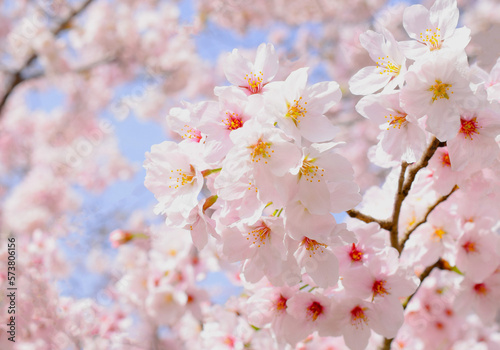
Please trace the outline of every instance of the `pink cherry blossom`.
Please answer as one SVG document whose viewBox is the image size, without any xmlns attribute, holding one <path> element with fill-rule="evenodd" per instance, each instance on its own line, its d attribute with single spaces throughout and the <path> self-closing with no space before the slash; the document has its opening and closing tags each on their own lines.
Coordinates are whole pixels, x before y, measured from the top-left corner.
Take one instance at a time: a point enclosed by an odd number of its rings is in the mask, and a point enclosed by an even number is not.
<svg viewBox="0 0 500 350">
<path fill-rule="evenodd" d="M 481 281 L 486 277 L 496 270 L 500 262 L 498 255 L 499 243 L 497 235 L 489 230 L 481 227 L 473 223 L 465 224 L 464 232 L 457 241 L 457 249 L 456 266 L 469 277 L 472 281 Z"/>
<path fill-rule="evenodd" d="M 352 93 L 358 95 L 369 95 L 383 88 L 390 91 L 399 85 L 402 86 L 404 75 L 406 71 L 406 60 L 399 48 L 398 44 L 390 32 L 382 28 L 382 34 L 369 30 L 359 36 L 360 43 L 368 52 L 372 60 L 377 63 L 377 66 L 371 66 L 363 68 L 349 80 L 349 87 Z"/>
<path fill-rule="evenodd" d="M 413 115 L 417 118 L 428 117 L 426 121 L 427 129 L 436 136 L 439 140 L 444 141 L 456 135 L 460 128 L 460 120 L 458 108 L 468 99 L 472 98 L 469 83 L 464 75 L 460 62 L 461 58 L 451 54 L 442 53 L 411 67 L 405 77 L 406 84 L 400 93 L 401 105 L 407 113 Z"/>
<path fill-rule="evenodd" d="M 459 13 L 456 0 L 436 0 L 429 10 L 421 5 L 414 5 L 404 10 L 403 23 L 405 29 L 408 34 L 414 41 L 406 41 L 400 43 L 403 51 L 408 58 L 414 59 L 418 59 L 427 54 L 436 50 L 444 49 L 463 50 L 470 40 L 470 29 L 464 27 L 456 29 L 459 17 Z"/>
<path fill-rule="evenodd" d="M 225 62 L 226 62 L 224 71 L 227 79 L 230 83 L 245 90 L 246 94 L 253 94 L 261 92 L 267 83 L 273 79 L 277 72 L 278 68 L 278 59 L 273 44 L 261 44 L 258 49 L 253 63 L 247 59 L 235 48 L 232 53 L 227 55 Z"/>
<path fill-rule="evenodd" d="M 266 104 L 270 114 L 274 117 L 282 129 L 300 143 L 300 138 L 303 137 L 312 142 L 318 142 L 331 141 L 337 130 L 324 114 L 333 106 L 338 103 L 341 97 L 341 92 L 337 83 L 333 82 L 324 82 L 315 84 L 311 86 L 307 86 L 308 74 L 308 68 L 301 68 L 291 73 L 284 82 L 274 82 L 269 84 L 268 89 L 270 90 L 266 97 Z"/>
<path fill-rule="evenodd" d="M 462 170 L 466 167 L 476 169 L 488 166 L 492 161 L 498 157 L 500 150 L 499 146 L 494 138 L 500 133 L 500 116 L 491 109 L 487 108 L 472 112 L 463 112 L 460 116 L 460 128 L 457 136 L 447 141 L 452 169 L 458 171 Z"/>
<path fill-rule="evenodd" d="M 320 335 L 333 335 L 334 330 L 329 324 L 334 312 L 332 308 L 330 299 L 320 294 L 303 292 L 298 292 L 286 301 L 287 311 L 293 318 L 286 318 L 286 325 L 287 329 L 284 336 L 288 343 L 294 344 L 304 339 L 315 330 L 319 330 Z"/>
<path fill-rule="evenodd" d="M 455 300 L 455 306 L 459 311 L 464 312 L 470 311 L 472 309 L 475 311 L 484 323 L 489 324 L 493 323 L 499 308 L 500 276 L 497 271 L 483 281 L 479 282 L 474 282 L 466 277 L 461 284 L 460 292 Z"/>
<path fill-rule="evenodd" d="M 358 113 L 380 125 L 381 131 L 379 145 L 383 151 L 396 161 L 405 161 L 411 164 L 421 157 L 426 143 L 426 135 L 418 123 L 415 117 L 407 114 L 400 104 L 399 92 L 394 93 L 366 96 L 360 100 L 356 106 Z"/>
<path fill-rule="evenodd" d="M 158 145 L 153 146 L 144 164 L 147 171 L 145 183 L 146 187 L 152 191 L 158 199 L 160 203 L 156 206 L 155 213 L 166 213 L 170 210 L 177 212 L 189 211 L 197 205 L 197 197 L 203 185 L 203 177 L 200 170 L 195 168 L 186 154 L 181 151 L 176 143 L 170 141 L 166 141 Z"/>
</svg>

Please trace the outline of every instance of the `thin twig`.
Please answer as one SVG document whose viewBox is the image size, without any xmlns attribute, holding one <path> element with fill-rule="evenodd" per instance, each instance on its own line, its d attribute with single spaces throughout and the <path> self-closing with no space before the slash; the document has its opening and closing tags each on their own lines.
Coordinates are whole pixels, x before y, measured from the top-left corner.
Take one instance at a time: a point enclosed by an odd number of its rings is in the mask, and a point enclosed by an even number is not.
<svg viewBox="0 0 500 350">
<path fill-rule="evenodd" d="M 425 153 L 419 162 L 411 166 L 408 172 L 408 176 L 405 181 L 403 188 L 403 192 L 404 199 L 408 194 L 410 190 L 416 175 L 420 170 L 428 165 L 428 162 L 435 152 L 441 143 L 438 139 L 434 137 Z"/>
<path fill-rule="evenodd" d="M 104 64 L 112 63 L 116 61 L 116 58 L 112 57 L 105 57 L 101 59 L 100 59 L 88 64 L 83 65 L 79 67 L 75 67 L 74 69 L 64 73 L 84 74 L 90 71 L 94 68 Z M 36 79 L 40 78 L 44 76 L 44 72 L 40 70 L 40 72 L 33 73 L 33 74 L 25 78 L 24 77 L 24 81 Z"/>
<path fill-rule="evenodd" d="M 444 269 L 446 268 L 445 264 L 443 260 L 439 259 L 436 263 L 426 268 L 419 277 L 420 281 L 420 284 L 415 292 L 407 298 L 405 302 L 402 305 L 405 310 L 407 306 L 413 297 L 418 291 L 423 282 L 430 274 L 433 269 L 437 267 L 437 268 Z M 393 339 L 384 338 L 384 342 L 380 348 L 380 350 L 390 350 Z"/>
<path fill-rule="evenodd" d="M 394 338 L 388 339 L 389 338 L 384 338 L 384 342 L 380 348 L 380 350 L 390 350 L 393 339 Z"/>
<path fill-rule="evenodd" d="M 415 292 L 407 298 L 405 302 L 404 301 L 402 305 L 405 310 L 407 306 L 413 297 L 417 293 L 425 278 L 427 278 L 430 274 L 433 269 L 437 267 L 437 268 L 442 269 L 446 269 L 446 267 L 445 262 L 441 259 L 439 259 L 436 263 L 426 268 L 419 277 L 421 283 L 420 284 Z"/>
<path fill-rule="evenodd" d="M 399 245 L 403 248 L 404 247 L 406 242 L 410 237 L 411 234 L 421 225 L 426 222 L 427 222 L 428 217 L 433 210 L 441 203 L 445 201 L 458 189 L 458 185 L 455 185 L 448 195 L 446 195 L 441 197 L 430 207 L 428 209 L 423 219 L 416 224 L 414 227 L 407 231 L 404 238 Z"/>
<path fill-rule="evenodd" d="M 21 83 L 26 80 L 36 78 L 36 76 L 27 78 L 23 77 L 23 71 L 33 63 L 38 56 L 34 52 L 28 59 L 22 68 L 12 74 L 10 82 L 7 86 L 4 94 L 0 100 L 0 118 L 3 117 L 1 113 L 9 97 L 13 92 L 16 87 Z M 56 36 L 69 26 L 69 25 L 74 18 L 83 11 L 91 4 L 93 0 L 85 0 L 77 9 L 72 11 L 68 17 L 57 26 L 53 33 L 55 37 Z"/>
<path fill-rule="evenodd" d="M 24 79 L 21 76 L 20 70 L 11 77 L 11 80 L 7 87 L 5 92 L 0 101 L 0 112 L 3 108 L 8 98 L 11 94 L 16 86 L 21 83 Z M 2 115 L 0 113 L 0 117 L 0 119 Z"/>
<path fill-rule="evenodd" d="M 397 249 L 401 253 L 401 247 L 399 243 L 398 228 L 399 218 L 403 201 L 408 195 L 416 175 L 420 170 L 428 165 L 428 161 L 434 154 L 438 147 L 444 145 L 437 138 L 433 138 L 427 150 L 419 162 L 410 166 L 407 162 L 402 162 L 397 191 L 393 211 L 392 220 L 379 220 L 355 210 L 350 210 L 346 213 L 351 216 L 367 223 L 374 222 L 379 223 L 381 227 L 390 231 L 391 246 Z M 407 176 L 405 176 L 408 166 L 409 170 Z"/>
<path fill-rule="evenodd" d="M 375 222 L 379 224 L 381 228 L 388 230 L 390 230 L 393 224 L 389 221 L 376 219 L 368 215 L 362 213 L 354 209 L 351 210 L 348 210 L 346 213 L 351 217 L 358 219 L 366 223 L 368 223 Z"/>
<path fill-rule="evenodd" d="M 434 154 L 441 143 L 438 139 L 434 137 L 420 161 L 410 166 L 406 178 L 405 173 L 408 166 L 407 162 L 403 162 L 401 166 L 401 171 L 398 184 L 398 189 L 395 200 L 392 220 L 391 237 L 390 235 L 391 245 L 401 253 L 401 247 L 399 243 L 398 228 L 399 218 L 403 201 L 408 195 L 417 173 L 423 168 L 427 166 L 429 160 Z"/>
<path fill-rule="evenodd" d="M 406 170 L 409 164 L 403 161 L 401 165 L 401 170 L 398 183 L 398 187 L 395 200 L 394 205 L 392 220 L 392 226 L 390 232 L 390 236 L 391 246 L 395 248 L 401 252 L 398 239 L 398 227 L 399 219 L 402 203 L 406 196 L 403 193 L 403 185 L 405 180 L 405 176 Z"/>
</svg>

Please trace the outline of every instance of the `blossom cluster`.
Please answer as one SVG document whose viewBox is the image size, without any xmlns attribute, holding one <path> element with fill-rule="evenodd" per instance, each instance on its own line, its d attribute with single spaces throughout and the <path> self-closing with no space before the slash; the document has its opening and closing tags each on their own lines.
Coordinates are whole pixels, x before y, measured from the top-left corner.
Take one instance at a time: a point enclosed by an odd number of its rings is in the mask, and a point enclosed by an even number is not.
<svg viewBox="0 0 500 350">
<path fill-rule="evenodd" d="M 384 30 L 380 33 L 368 31 L 360 36 L 360 41 L 376 65 L 362 69 L 351 78 L 349 85 L 353 94 L 365 95 L 356 106 L 356 111 L 380 126 L 379 143 L 374 151 L 373 162 L 382 166 L 389 166 L 402 161 L 412 163 L 421 158 L 429 140 L 429 135 L 435 136 L 439 141 L 447 143 L 451 168 L 455 171 L 467 171 L 471 173 L 488 166 L 497 158 L 499 150 L 494 138 L 499 134 L 498 102 L 500 97 L 495 91 L 495 75 L 499 65 L 494 67 L 490 75 L 476 66 L 469 65 L 465 49 L 470 40 L 470 30 L 466 27 L 457 28 L 459 13 L 456 1 L 436 1 L 430 10 L 421 5 L 414 5 L 404 11 L 403 25 L 411 40 L 397 42 L 389 31 Z"/>
<path fill-rule="evenodd" d="M 360 41 L 376 65 L 363 68 L 348 81 L 352 94 L 365 96 L 356 103 L 356 112 L 380 126 L 379 143 L 370 150 L 369 159 L 378 166 L 392 169 L 383 186 L 368 189 L 359 208 L 364 214 L 352 210 L 361 200 L 350 162 L 337 152 L 343 144 L 334 140 L 339 130 L 326 114 L 340 102 L 341 92 L 337 82 L 309 83 L 309 68 L 286 71 L 270 43 L 260 45 L 252 61 L 235 49 L 224 58 L 224 73 L 230 85 L 215 87 L 216 101 L 206 101 L 170 110 L 168 126 L 183 139 L 180 143 L 169 141 L 153 146 L 144 163 L 147 172 L 145 184 L 159 200 L 154 212 L 166 215 L 167 227 L 190 234 L 198 250 L 210 245 L 224 263 L 240 262 L 240 278 L 249 296 L 238 301 L 239 315 L 260 334 L 270 332 L 275 346 L 304 346 L 318 337 L 341 336 L 349 349 L 364 349 L 380 336 L 399 347 L 426 348 L 437 342 L 444 348 L 479 341 L 495 343 L 493 322 L 499 307 L 497 282 L 500 263 L 500 242 L 496 232 L 498 225 L 498 168 L 500 121 L 496 78 L 499 62 L 489 74 L 476 66 L 470 66 L 465 50 L 471 38 L 468 27 L 457 28 L 459 13 L 455 0 L 437 0 L 430 9 L 416 4 L 403 11 L 403 26 L 411 40 L 397 41 L 388 29 L 360 34 Z M 433 290 L 431 278 L 424 281 L 435 267 L 447 274 L 439 281 L 452 290 L 437 310 L 426 302 L 426 291 Z M 239 334 L 233 329 L 223 341 L 239 341 L 246 346 L 260 337 Z M 365 223 L 352 219 L 340 225 L 332 214 L 345 211 Z M 491 327 L 492 338 L 476 338 L 473 329 Z M 455 332 L 459 322 L 467 332 Z M 469 208 L 483 198 L 485 205 Z M 412 297 L 422 280 L 425 286 Z"/>
<path fill-rule="evenodd" d="M 456 2 L 451 0 L 438 0 L 428 9 L 421 5 L 414 5 L 404 10 L 403 25 L 411 41 L 396 41 L 389 31 L 383 30 L 379 33 L 368 31 L 360 36 L 360 41 L 376 65 L 364 68 L 352 77 L 349 84 L 352 93 L 365 96 L 356 104 L 356 111 L 379 126 L 378 144 L 371 149 L 369 157 L 374 164 L 392 169 L 382 188 L 374 187 L 366 191 L 361 208 L 363 213 L 382 218 L 390 217 L 392 208 L 380 206 L 380 201 L 391 202 L 391 198 L 408 196 L 398 215 L 397 228 L 391 232 L 401 253 L 400 263 L 414 267 L 416 274 L 422 274 L 436 266 L 445 271 L 432 273 L 434 280 L 426 280 L 408 307 L 405 316 L 405 325 L 394 342 L 412 348 L 430 348 L 439 344 L 439 348 L 460 348 L 476 342 L 486 342 L 489 349 L 498 346 L 494 332 L 478 335 L 479 329 L 492 329 L 499 306 L 495 300 L 499 290 L 495 283 L 500 265 L 498 189 L 499 173 L 500 96 L 495 92 L 496 76 L 500 61 L 487 73 L 476 65 L 470 65 L 465 51 L 470 39 L 470 30 L 466 27 L 457 28 L 459 13 Z M 407 177 L 405 171 L 408 164 L 414 164 Z"/>
<path fill-rule="evenodd" d="M 365 348 L 372 330 L 386 337 L 393 338 L 403 321 L 403 309 L 398 298 L 412 295 L 418 284 L 407 268 L 398 264 L 398 250 L 387 245 L 383 237 L 373 238 L 381 228 L 376 224 L 350 231 L 345 224 L 338 224 L 332 214 L 352 209 L 361 200 L 350 163 L 334 151 L 342 145 L 334 140 L 336 128 L 324 114 L 340 101 L 341 93 L 336 82 L 308 83 L 308 68 L 293 70 L 283 81 L 273 80 L 280 66 L 272 44 L 261 44 L 254 60 L 248 60 L 236 50 L 226 56 L 225 74 L 231 85 L 214 88 L 218 101 L 203 102 L 172 109 L 169 116 L 169 127 L 184 139 L 179 143 L 169 141 L 153 146 L 144 163 L 147 172 L 145 184 L 159 200 L 154 212 L 166 215 L 166 226 L 191 232 L 192 240 L 199 250 L 212 240 L 222 261 L 241 262 L 241 278 L 250 285 L 265 285 L 247 301 L 253 310 L 248 316 L 251 325 L 261 328 L 270 328 L 277 343 L 294 345 L 316 331 L 323 336 L 343 335 L 350 348 Z M 199 199 L 201 192 L 207 192 L 203 199 Z"/>
</svg>

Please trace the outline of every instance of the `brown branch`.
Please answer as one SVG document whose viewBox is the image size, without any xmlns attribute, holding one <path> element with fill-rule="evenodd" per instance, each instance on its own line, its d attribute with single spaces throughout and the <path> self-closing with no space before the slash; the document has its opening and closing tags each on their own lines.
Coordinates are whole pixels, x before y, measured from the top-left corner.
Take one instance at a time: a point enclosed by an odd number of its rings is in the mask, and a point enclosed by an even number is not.
<svg viewBox="0 0 500 350">
<path fill-rule="evenodd" d="M 418 163 L 412 165 L 405 180 L 405 175 L 408 165 L 407 163 L 403 162 L 401 166 L 401 171 L 398 183 L 398 188 L 395 201 L 392 220 L 392 225 L 390 234 L 391 241 L 391 245 L 401 253 L 403 247 L 411 232 L 408 233 L 400 246 L 398 236 L 398 227 L 399 217 L 403 201 L 407 197 L 417 174 L 421 169 L 427 166 L 429 161 L 440 146 L 445 146 L 438 139 L 434 138 L 431 142 L 426 151 Z M 428 276 L 435 267 L 446 268 L 444 263 L 440 258 L 434 265 L 427 267 L 419 277 L 421 282 Z M 432 210 L 439 204 L 448 198 L 456 189 L 455 187 L 448 195 L 441 198 L 430 208 L 424 219 L 424 223 Z M 384 341 L 379 350 L 390 350 L 393 339 L 384 338 Z M 417 292 L 419 288 L 403 303 L 403 308 L 405 309 L 410 301 Z M 412 231 L 421 224 L 420 222 Z"/>
<path fill-rule="evenodd" d="M 19 70 L 18 72 L 14 73 L 13 77 L 11 77 L 10 85 L 9 83 L 5 92 L 0 101 L 0 112 L 1 112 L 8 98 L 11 94 L 16 86 L 21 83 L 24 79 L 21 76 L 21 74 Z M 2 115 L 0 113 L 0 119 Z"/>
<path fill-rule="evenodd" d="M 441 144 L 439 140 L 434 137 L 420 161 L 410 166 L 406 177 L 404 176 L 409 165 L 404 161 L 401 166 L 401 171 L 398 184 L 398 188 L 394 205 L 392 220 L 392 224 L 390 236 L 391 241 L 391 245 L 401 253 L 402 248 L 399 243 L 398 228 L 399 218 L 403 201 L 408 195 L 417 173 L 423 168 L 427 166 L 430 159 Z"/>
<path fill-rule="evenodd" d="M 427 222 L 428 217 L 433 210 L 441 203 L 445 201 L 458 189 L 458 185 L 455 185 L 448 195 L 446 195 L 441 197 L 430 207 L 428 209 L 423 219 L 417 223 L 414 227 L 407 231 L 403 240 L 401 241 L 400 245 L 403 249 L 404 247 L 406 242 L 410 237 L 411 234 L 421 225 L 426 222 Z"/>
<path fill-rule="evenodd" d="M 13 92 L 16 87 L 24 81 L 35 78 L 30 76 L 29 78 L 23 77 L 23 71 L 33 63 L 38 56 L 34 52 L 28 59 L 21 69 L 11 74 L 12 76 L 4 94 L 0 100 L 0 120 L 2 116 L 1 113 L 9 97 Z M 70 14 L 65 20 L 61 22 L 53 32 L 54 37 L 55 36 L 62 32 L 64 29 L 68 28 L 72 20 L 83 11 L 91 4 L 93 0 L 85 0 L 77 9 L 73 10 Z"/>
<path fill-rule="evenodd" d="M 390 230 L 392 226 L 392 222 L 385 220 L 379 220 L 372 217 L 368 215 L 362 213 L 354 209 L 346 211 L 346 212 L 350 217 L 358 219 L 366 223 L 368 223 L 375 222 L 379 224 L 381 228 L 388 230 Z"/>
</svg>

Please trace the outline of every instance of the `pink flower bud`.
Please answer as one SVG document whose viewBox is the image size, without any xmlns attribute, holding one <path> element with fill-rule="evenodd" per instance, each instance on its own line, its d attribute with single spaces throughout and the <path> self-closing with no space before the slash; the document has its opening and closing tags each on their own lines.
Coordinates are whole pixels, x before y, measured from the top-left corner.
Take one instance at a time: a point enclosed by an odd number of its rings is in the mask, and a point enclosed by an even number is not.
<svg viewBox="0 0 500 350">
<path fill-rule="evenodd" d="M 120 229 L 117 229 L 110 233 L 109 239 L 111 243 L 113 248 L 117 248 L 121 245 L 126 243 L 133 239 L 133 234 L 129 232 L 124 231 Z"/>
</svg>

